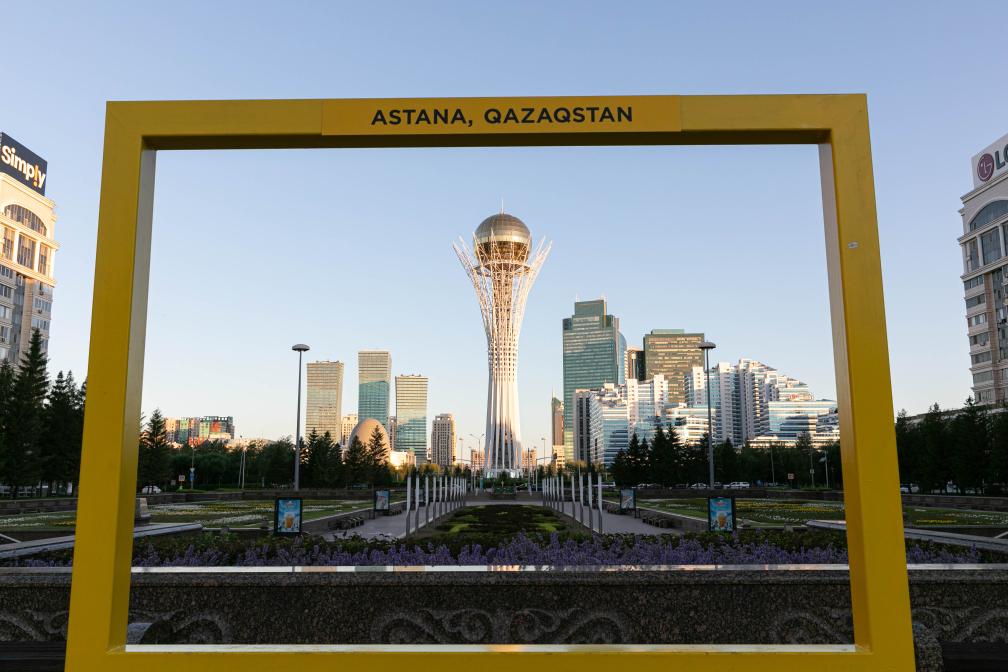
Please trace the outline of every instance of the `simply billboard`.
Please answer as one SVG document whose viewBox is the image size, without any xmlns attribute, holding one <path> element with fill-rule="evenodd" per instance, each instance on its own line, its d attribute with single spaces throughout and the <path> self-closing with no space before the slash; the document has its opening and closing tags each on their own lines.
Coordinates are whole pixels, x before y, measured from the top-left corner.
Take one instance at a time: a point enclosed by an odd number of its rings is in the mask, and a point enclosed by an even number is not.
<svg viewBox="0 0 1008 672">
<path fill-rule="evenodd" d="M 43 195 L 45 194 L 45 182 L 47 174 L 47 162 L 36 154 L 15 140 L 5 133 L 0 133 L 0 171 L 16 179 L 23 184 Z"/>
</svg>

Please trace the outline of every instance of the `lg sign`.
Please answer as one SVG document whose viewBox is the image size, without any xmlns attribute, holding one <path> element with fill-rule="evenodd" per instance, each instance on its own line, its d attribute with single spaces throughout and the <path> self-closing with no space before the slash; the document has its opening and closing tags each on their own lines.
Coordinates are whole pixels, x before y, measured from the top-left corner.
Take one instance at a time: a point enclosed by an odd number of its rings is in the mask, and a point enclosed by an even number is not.
<svg viewBox="0 0 1008 672">
<path fill-rule="evenodd" d="M 982 182 L 985 182 L 989 180 L 993 174 L 995 169 L 995 158 L 989 153 L 984 153 L 977 162 L 977 175 Z"/>
<path fill-rule="evenodd" d="M 974 187 L 979 187 L 1005 171 L 1008 166 L 1008 134 L 974 156 L 972 162 Z"/>
</svg>

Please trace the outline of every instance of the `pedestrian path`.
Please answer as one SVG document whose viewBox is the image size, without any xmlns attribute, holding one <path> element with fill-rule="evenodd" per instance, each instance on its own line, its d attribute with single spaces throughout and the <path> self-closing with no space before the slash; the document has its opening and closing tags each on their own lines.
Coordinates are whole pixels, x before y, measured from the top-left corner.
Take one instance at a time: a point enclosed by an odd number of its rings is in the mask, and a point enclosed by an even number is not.
<svg viewBox="0 0 1008 672">
<path fill-rule="evenodd" d="M 406 535 L 406 514 L 402 512 L 395 515 L 377 517 L 366 521 L 359 527 L 343 531 L 325 533 L 323 537 L 329 541 L 356 536 L 368 539 L 403 539 Z M 655 528 L 632 516 L 602 512 L 602 532 L 606 534 L 636 534 L 643 535 L 666 534 L 681 534 L 681 531 Z M 521 493 L 514 499 L 493 499 L 487 495 L 478 493 L 467 496 L 466 507 L 489 505 L 542 505 L 542 501 L 538 493 Z M 568 501 L 548 507 L 576 523 L 574 517 L 576 505 Z M 599 510 L 592 510 L 593 526 L 597 531 Z M 416 510 L 410 512 L 411 527 L 415 523 Z M 425 508 L 420 508 L 420 518 L 422 524 L 426 513 Z M 588 512 L 585 507 L 581 512 L 587 522 Z"/>
</svg>

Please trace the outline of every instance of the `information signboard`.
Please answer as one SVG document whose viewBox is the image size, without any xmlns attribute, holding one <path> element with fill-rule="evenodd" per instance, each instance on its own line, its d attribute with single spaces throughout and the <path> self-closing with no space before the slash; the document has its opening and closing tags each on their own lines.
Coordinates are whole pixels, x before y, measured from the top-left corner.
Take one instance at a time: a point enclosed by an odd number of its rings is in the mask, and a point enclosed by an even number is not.
<svg viewBox="0 0 1008 672">
<path fill-rule="evenodd" d="M 281 535 L 297 535 L 301 533 L 302 517 L 302 498 L 276 498 L 275 506 L 274 534 Z"/>
<path fill-rule="evenodd" d="M 620 513 L 631 512 L 636 512 L 636 490 L 633 488 L 626 488 L 620 490 Z"/>
<path fill-rule="evenodd" d="M 390 511 L 390 491 L 387 489 L 376 489 L 374 492 L 374 500 L 373 509 L 376 516 L 379 512 L 389 515 Z"/>
<path fill-rule="evenodd" d="M 735 515 L 735 501 L 734 497 L 708 497 L 709 531 L 734 532 L 736 528 Z"/>
</svg>

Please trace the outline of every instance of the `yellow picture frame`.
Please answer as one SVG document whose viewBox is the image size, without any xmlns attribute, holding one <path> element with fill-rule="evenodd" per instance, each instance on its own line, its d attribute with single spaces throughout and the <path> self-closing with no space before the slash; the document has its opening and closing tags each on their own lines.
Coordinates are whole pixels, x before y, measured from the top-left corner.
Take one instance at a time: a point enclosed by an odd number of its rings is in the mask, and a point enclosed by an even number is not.
<svg viewBox="0 0 1008 672">
<path fill-rule="evenodd" d="M 71 671 L 168 670 L 183 665 L 187 672 L 278 670 L 385 669 L 405 662 L 447 672 L 575 669 L 600 670 L 618 663 L 643 672 L 674 670 L 913 670 L 914 660 L 866 96 L 852 95 L 631 96 L 484 98 L 110 102 L 107 106 L 80 491 L 69 618 L 66 669 Z M 163 150 L 288 148 L 706 144 L 771 144 L 815 144 L 819 147 L 828 278 L 846 504 L 854 641 L 853 645 L 646 645 L 566 646 L 526 645 L 448 646 L 126 645 L 126 634 L 148 290 L 155 155 Z"/>
</svg>

